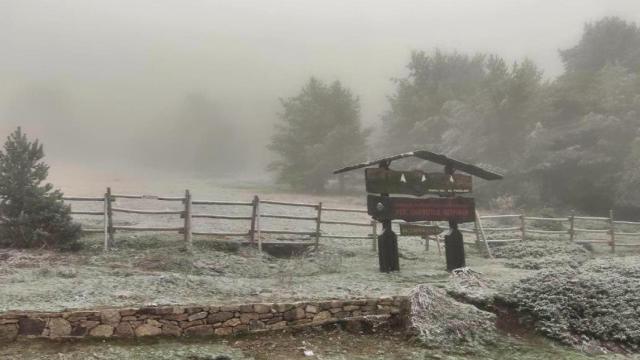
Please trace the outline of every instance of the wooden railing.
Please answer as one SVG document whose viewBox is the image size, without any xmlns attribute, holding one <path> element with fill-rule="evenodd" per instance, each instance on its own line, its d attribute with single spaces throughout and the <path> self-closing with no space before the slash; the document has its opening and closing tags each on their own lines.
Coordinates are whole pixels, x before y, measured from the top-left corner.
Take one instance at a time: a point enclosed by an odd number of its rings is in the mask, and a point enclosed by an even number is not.
<svg viewBox="0 0 640 360">
<path fill-rule="evenodd" d="M 249 202 L 210 200 L 193 200 L 188 189 L 182 197 L 174 197 L 147 195 L 112 194 L 109 187 L 103 197 L 79 197 L 75 196 L 63 197 L 66 202 L 100 202 L 103 207 L 103 211 L 72 210 L 72 215 L 103 216 L 103 228 L 82 228 L 85 233 L 104 233 L 104 249 L 108 250 L 114 243 L 115 233 L 119 231 L 152 232 L 175 232 L 183 235 L 186 247 L 191 249 L 193 236 L 226 237 L 242 237 L 262 250 L 263 235 L 297 235 L 310 237 L 312 245 L 317 247 L 322 238 L 348 239 L 371 239 L 372 250 L 376 250 L 377 236 L 377 222 L 373 220 L 359 221 L 348 219 L 329 220 L 324 217 L 329 213 L 342 213 L 367 214 L 367 209 L 338 208 L 324 207 L 322 203 L 306 203 L 266 200 L 255 197 Z M 461 232 L 475 234 L 476 243 L 501 243 L 523 241 L 533 236 L 565 236 L 574 243 L 608 244 L 613 252 L 619 246 L 625 247 L 640 246 L 640 242 L 630 242 L 629 237 L 640 237 L 640 222 L 614 220 L 612 210 L 609 217 L 592 217 L 571 215 L 567 217 L 538 217 L 521 214 L 479 215 L 472 227 L 460 227 Z M 123 213 L 149 215 L 176 215 L 182 219 L 182 226 L 134 226 L 114 225 L 113 217 L 115 213 Z M 249 222 L 247 231 L 226 232 L 220 231 L 194 231 L 192 224 L 196 219 L 212 219 Z M 182 209 L 177 210 L 151 210 L 133 209 L 113 206 L 119 199 L 142 199 L 183 203 Z M 280 219 L 304 222 L 310 222 L 315 225 L 314 230 L 305 231 L 271 228 L 265 228 L 261 225 L 262 219 Z M 192 211 L 192 205 L 204 206 L 243 207 L 251 209 L 251 215 L 231 215 Z M 371 229 L 366 234 L 338 234 L 323 231 L 323 227 L 336 225 Z M 282 213 L 272 210 L 268 212 L 263 211 L 264 204 L 276 209 L 293 208 L 305 208 L 315 210 L 314 215 L 305 215 Z M 585 238 L 584 234 L 601 234 L 607 236 L 599 238 Z M 620 227 L 635 227 L 638 231 L 621 231 Z M 597 228 L 579 227 L 587 225 L 601 225 Z M 546 224 L 555 224 L 556 229 Z M 512 224 L 504 225 L 505 221 Z"/>
<path fill-rule="evenodd" d="M 505 219 L 517 220 L 517 226 L 486 227 L 481 228 L 486 232 L 495 235 L 500 233 L 517 234 L 511 238 L 486 238 L 487 243 L 523 241 L 530 235 L 559 236 L 566 236 L 569 241 L 581 244 L 604 244 L 609 245 L 613 253 L 617 246 L 630 247 L 640 246 L 640 242 L 630 242 L 629 237 L 640 237 L 640 222 L 626 221 L 615 221 L 614 212 L 610 210 L 609 217 L 576 216 L 573 212 L 569 217 L 543 217 L 525 216 L 525 214 L 485 215 L 479 217 L 480 221 L 493 221 Z M 479 242 L 481 238 L 477 224 L 473 229 L 465 228 L 460 230 L 467 232 L 475 233 Z M 639 230 L 632 232 L 626 231 L 620 231 L 618 225 L 629 227 L 634 227 Z M 605 236 L 597 238 L 585 238 L 585 234 L 601 234 Z M 549 226 L 540 226 L 543 224 L 554 224 L 562 229 L 549 230 Z M 580 227 L 589 224 L 591 228 Z"/>
<path fill-rule="evenodd" d="M 362 222 L 354 221 L 328 220 L 322 218 L 323 214 L 335 212 L 346 213 L 361 213 L 366 214 L 367 210 L 359 209 L 336 208 L 324 207 L 322 202 L 316 204 L 267 200 L 261 200 L 257 195 L 249 202 L 206 200 L 192 200 L 190 191 L 186 189 L 184 197 L 170 197 L 149 195 L 113 194 L 109 187 L 103 197 L 85 197 L 71 196 L 62 198 L 70 202 L 98 202 L 103 204 L 103 211 L 72 210 L 71 215 L 82 215 L 103 216 L 104 228 L 82 228 L 85 233 L 104 233 L 104 249 L 108 250 L 114 243 L 115 233 L 119 231 L 152 232 L 176 232 L 184 235 L 185 244 L 187 248 L 192 248 L 192 236 L 229 237 L 244 237 L 249 242 L 255 244 L 262 250 L 263 234 L 276 235 L 298 235 L 311 237 L 314 246 L 318 246 L 321 238 L 356 239 L 371 239 L 375 242 L 377 231 L 377 223 L 373 221 Z M 179 215 L 183 220 L 183 226 L 134 226 L 114 225 L 114 213 L 120 213 L 150 215 Z M 235 221 L 248 221 L 250 224 L 247 231 L 237 232 L 207 231 L 193 231 L 192 222 L 196 219 L 215 219 Z M 120 199 L 142 199 L 162 201 L 182 202 L 183 208 L 179 210 L 145 210 L 119 207 L 113 206 Z M 281 229 L 262 228 L 260 219 L 281 219 L 299 221 L 309 221 L 315 223 L 315 229 L 311 231 L 300 231 Z M 192 205 L 235 207 L 251 207 L 251 216 L 239 216 L 235 215 L 193 212 Z M 361 235 L 325 233 L 322 229 L 323 225 L 340 225 L 354 227 L 366 227 L 371 229 L 370 233 Z M 291 215 L 274 212 L 262 212 L 262 205 L 267 205 L 279 207 L 288 207 L 307 208 L 316 210 L 314 216 Z"/>
</svg>

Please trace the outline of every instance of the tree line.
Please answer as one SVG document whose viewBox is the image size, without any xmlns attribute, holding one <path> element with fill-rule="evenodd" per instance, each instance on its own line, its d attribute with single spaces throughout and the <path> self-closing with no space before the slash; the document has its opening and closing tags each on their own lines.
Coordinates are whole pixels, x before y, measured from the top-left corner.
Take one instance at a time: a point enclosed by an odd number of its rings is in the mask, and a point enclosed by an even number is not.
<svg viewBox="0 0 640 360">
<path fill-rule="evenodd" d="M 406 77 L 395 80 L 395 92 L 389 96 L 389 109 L 381 118 L 380 139 L 370 139 L 370 130 L 361 126 L 359 99 L 339 81 L 329 84 L 312 77 L 297 95 L 283 100 L 278 125 L 269 147 L 279 158 L 270 165 L 279 181 L 299 190 L 323 191 L 331 176 L 331 169 L 366 158 L 366 154 L 381 155 L 426 148 L 475 163 L 488 164 L 507 175 L 501 184 L 481 186 L 481 196 L 493 197 L 510 196 L 517 206 L 571 208 L 598 214 L 613 207 L 629 213 L 640 205 L 640 109 L 640 30 L 636 24 L 616 17 L 608 17 L 585 25 L 581 38 L 575 46 L 559 51 L 565 71 L 553 80 L 545 80 L 541 69 L 529 59 L 509 63 L 496 54 L 469 54 L 436 50 L 431 52 L 415 51 L 411 56 Z"/>
</svg>

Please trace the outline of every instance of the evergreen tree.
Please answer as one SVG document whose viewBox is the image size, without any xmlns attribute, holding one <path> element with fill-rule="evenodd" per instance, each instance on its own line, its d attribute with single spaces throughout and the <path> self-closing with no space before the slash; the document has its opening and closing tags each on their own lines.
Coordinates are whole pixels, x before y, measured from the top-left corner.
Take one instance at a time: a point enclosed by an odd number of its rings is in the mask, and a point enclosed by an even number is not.
<svg viewBox="0 0 640 360">
<path fill-rule="evenodd" d="M 408 77 L 397 81 L 397 91 L 390 99 L 391 108 L 384 118 L 383 146 L 387 153 L 407 151 L 417 148 L 427 148 L 477 162 L 481 161 L 499 164 L 506 170 L 521 160 L 522 152 L 511 151 L 522 146 L 524 139 L 543 113 L 540 98 L 542 93 L 541 72 L 529 59 L 510 66 L 498 56 L 480 54 L 472 56 L 456 53 L 444 53 L 437 50 L 431 54 L 420 52 L 413 53 L 408 67 L 410 71 Z"/>
<path fill-rule="evenodd" d="M 281 101 L 283 111 L 280 115 L 281 123 L 277 125 L 269 148 L 279 156 L 278 160 L 270 164 L 269 169 L 277 172 L 277 180 L 299 190 L 319 192 L 324 190 L 332 170 L 353 161 L 361 160 L 366 154 L 366 140 L 369 132 L 361 128 L 359 100 L 338 81 L 328 85 L 312 77 L 298 95 Z"/>
<path fill-rule="evenodd" d="M 79 245 L 77 241 L 80 235 L 80 225 L 73 223 L 70 214 L 70 208 L 64 204 L 62 198 L 63 194 L 58 190 L 54 190 L 50 183 L 44 183 L 48 175 L 48 166 L 42 160 L 44 156 L 43 147 L 37 140 L 31 143 L 19 127 L 7 139 L 4 145 L 4 151 L 0 151 L 0 218 L 2 222 L 0 226 L 0 245 L 15 247 L 47 247 L 68 250 L 76 249 Z"/>
</svg>

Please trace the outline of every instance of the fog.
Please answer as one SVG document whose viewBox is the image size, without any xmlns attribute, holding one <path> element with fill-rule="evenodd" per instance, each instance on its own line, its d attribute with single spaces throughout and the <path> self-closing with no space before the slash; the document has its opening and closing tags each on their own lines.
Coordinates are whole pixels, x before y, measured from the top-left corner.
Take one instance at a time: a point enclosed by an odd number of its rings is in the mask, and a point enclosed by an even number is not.
<svg viewBox="0 0 640 360">
<path fill-rule="evenodd" d="M 3 138 L 18 125 L 45 143 L 48 162 L 63 167 L 109 170 L 119 174 L 133 169 L 171 169 L 224 176 L 264 177 L 266 166 L 272 156 L 265 148 L 281 108 L 279 99 L 294 96 L 312 75 L 327 81 L 339 80 L 360 98 L 362 123 L 374 128 L 374 138 L 380 133 L 380 117 L 388 107 L 387 97 L 395 91 L 392 79 L 404 76 L 412 51 L 437 49 L 495 53 L 510 61 L 528 57 L 544 70 L 544 78 L 552 79 L 564 70 L 557 50 L 577 43 L 585 23 L 611 14 L 640 22 L 640 1 L 581 0 L 563 1 L 450 0 L 444 1 L 177 1 L 158 0 L 118 1 L 58 1 L 0 0 L 0 134 Z M 200 155 L 187 161 L 171 155 L 174 149 L 194 147 Z"/>
</svg>

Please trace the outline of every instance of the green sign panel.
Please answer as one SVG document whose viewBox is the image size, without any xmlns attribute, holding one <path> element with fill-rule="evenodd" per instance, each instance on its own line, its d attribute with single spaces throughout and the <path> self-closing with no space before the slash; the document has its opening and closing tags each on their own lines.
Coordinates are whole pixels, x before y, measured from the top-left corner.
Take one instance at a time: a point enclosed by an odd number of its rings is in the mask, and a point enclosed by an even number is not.
<svg viewBox="0 0 640 360">
<path fill-rule="evenodd" d="M 405 223 L 400 223 L 400 236 L 418 236 L 423 237 L 441 234 L 445 230 L 436 225 L 425 225 Z"/>
<path fill-rule="evenodd" d="M 392 194 L 402 194 L 420 196 L 427 194 L 462 193 L 470 193 L 472 190 L 472 180 L 470 175 L 458 174 L 449 175 L 442 173 L 426 173 L 418 170 L 412 171 L 397 171 L 380 168 L 368 168 L 365 170 L 366 184 L 366 189 L 369 193 Z"/>
</svg>

